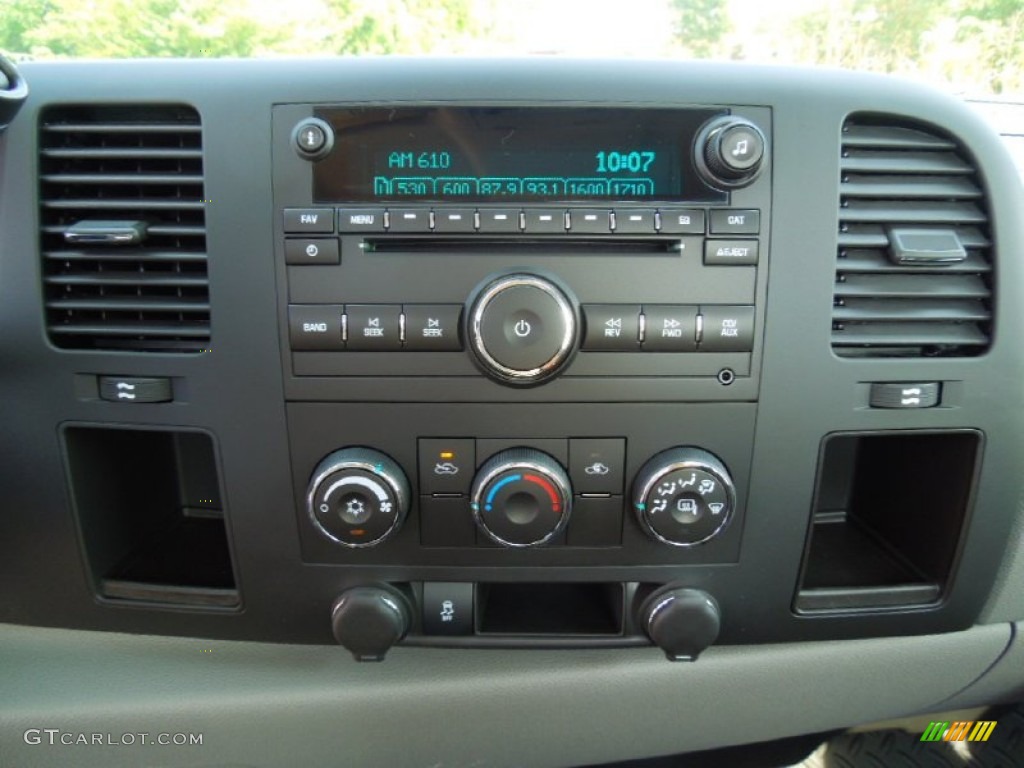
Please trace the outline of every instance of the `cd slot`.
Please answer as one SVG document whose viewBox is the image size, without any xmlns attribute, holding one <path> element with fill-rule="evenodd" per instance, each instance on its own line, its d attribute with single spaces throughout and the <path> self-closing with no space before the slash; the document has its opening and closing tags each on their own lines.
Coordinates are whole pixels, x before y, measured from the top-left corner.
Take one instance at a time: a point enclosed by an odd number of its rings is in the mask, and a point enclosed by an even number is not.
<svg viewBox="0 0 1024 768">
<path fill-rule="evenodd" d="M 636 253 L 662 255 L 679 253 L 679 238 L 663 237 L 624 238 L 559 236 L 554 238 L 526 237 L 440 237 L 428 235 L 417 237 L 398 237 L 388 236 L 363 238 L 362 250 L 367 253 L 463 253 L 477 255 L 481 253 L 520 253 L 524 251 L 540 249 L 556 251 L 561 255 L 570 255 L 576 253 L 583 255 Z"/>
</svg>

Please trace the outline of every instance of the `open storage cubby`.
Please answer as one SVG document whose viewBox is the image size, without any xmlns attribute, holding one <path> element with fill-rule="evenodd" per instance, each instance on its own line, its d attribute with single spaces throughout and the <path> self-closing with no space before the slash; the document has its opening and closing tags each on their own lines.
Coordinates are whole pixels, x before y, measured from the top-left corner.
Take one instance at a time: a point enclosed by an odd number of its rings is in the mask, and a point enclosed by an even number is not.
<svg viewBox="0 0 1024 768">
<path fill-rule="evenodd" d="M 922 605 L 938 602 L 951 578 L 969 510 L 980 457 L 981 434 L 974 430 L 935 432 L 844 433 L 827 436 L 822 445 L 812 519 L 794 607 L 798 613 Z"/>
<path fill-rule="evenodd" d="M 493 634 L 579 636 L 622 635 L 624 615 L 623 613 L 624 588 L 621 583 L 496 583 L 478 584 L 477 593 L 478 630 L 480 634 Z"/>
<path fill-rule="evenodd" d="M 75 426 L 64 429 L 70 485 L 88 564 L 98 594 L 105 598 L 200 607 L 235 608 L 240 604 L 225 523 L 213 440 L 203 432 Z"/>
</svg>

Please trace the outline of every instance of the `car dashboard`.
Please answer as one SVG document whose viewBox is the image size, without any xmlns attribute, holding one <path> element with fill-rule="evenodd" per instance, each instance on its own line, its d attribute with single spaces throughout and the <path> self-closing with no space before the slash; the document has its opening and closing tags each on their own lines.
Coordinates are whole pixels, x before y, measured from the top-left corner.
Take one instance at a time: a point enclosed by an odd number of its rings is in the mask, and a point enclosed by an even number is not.
<svg viewBox="0 0 1024 768">
<path fill-rule="evenodd" d="M 822 732 L 885 718 L 1020 699 L 1024 663 L 1015 623 L 1024 616 L 1023 542 L 1024 378 L 1024 190 L 1000 137 L 959 100 L 910 82 L 849 72 L 681 62 L 395 59 L 28 63 L 20 66 L 29 96 L 0 139 L 0 393 L 6 402 L 0 468 L 0 656 L 4 661 L 3 750 L 32 765 L 68 759 L 68 749 L 21 738 L 28 728 L 81 732 L 205 731 L 204 744 L 168 749 L 108 745 L 76 753 L 76 764 L 279 765 L 298 753 L 308 765 L 587 765 Z"/>
</svg>

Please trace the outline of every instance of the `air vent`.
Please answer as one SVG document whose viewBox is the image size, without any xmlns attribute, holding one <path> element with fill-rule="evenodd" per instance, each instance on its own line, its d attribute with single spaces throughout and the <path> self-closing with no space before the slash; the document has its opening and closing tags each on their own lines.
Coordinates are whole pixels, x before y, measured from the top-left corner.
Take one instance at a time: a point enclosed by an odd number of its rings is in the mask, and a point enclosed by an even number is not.
<svg viewBox="0 0 1024 768">
<path fill-rule="evenodd" d="M 79 106 L 48 109 L 41 117 L 40 157 L 41 245 L 48 328 L 51 340 L 61 348 L 123 350 L 146 352 L 197 352 L 209 346 L 210 326 L 205 229 L 201 128 L 198 112 L 186 106 Z"/>
<path fill-rule="evenodd" d="M 848 357 L 963 357 L 981 354 L 990 345 L 992 308 L 992 255 L 985 201 L 976 170 L 967 153 L 952 140 L 930 127 L 909 120 L 859 115 L 849 118 L 843 127 L 837 270 L 833 314 L 832 346 L 837 355 Z"/>
</svg>

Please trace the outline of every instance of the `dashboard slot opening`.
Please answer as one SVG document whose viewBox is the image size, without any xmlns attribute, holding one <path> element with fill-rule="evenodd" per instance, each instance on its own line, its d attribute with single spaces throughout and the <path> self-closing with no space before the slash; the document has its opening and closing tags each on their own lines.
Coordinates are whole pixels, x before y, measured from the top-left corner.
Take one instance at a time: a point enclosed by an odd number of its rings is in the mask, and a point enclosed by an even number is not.
<svg viewBox="0 0 1024 768">
<path fill-rule="evenodd" d="M 478 634 L 580 636 L 607 635 L 618 636 L 623 634 L 624 609 L 624 587 L 622 583 L 484 583 L 477 586 Z"/>
<path fill-rule="evenodd" d="M 406 237 L 385 236 L 364 238 L 362 248 L 366 253 L 418 253 L 461 254 L 478 256 L 482 253 L 497 254 L 509 254 L 548 250 L 559 255 L 634 254 L 679 255 L 680 237 L 663 237 L 627 238 L 619 236 L 614 238 L 602 237 L 575 237 L 566 235 L 544 238 L 517 237 L 513 238 L 487 237 L 477 235 L 462 238 L 454 237 L 447 238 L 434 236 Z"/>
<path fill-rule="evenodd" d="M 212 437 L 202 432 L 129 429 L 73 426 L 64 430 L 69 479 L 88 565 L 98 594 L 112 600 L 172 604 L 180 606 L 234 608 L 240 604 L 232 564 Z"/>
<path fill-rule="evenodd" d="M 971 502 L 982 438 L 979 432 L 967 431 L 836 434 L 825 438 L 821 454 L 811 527 L 794 608 L 797 613 L 895 607 L 936 603 L 950 582 Z"/>
</svg>

